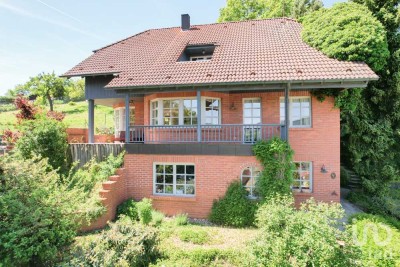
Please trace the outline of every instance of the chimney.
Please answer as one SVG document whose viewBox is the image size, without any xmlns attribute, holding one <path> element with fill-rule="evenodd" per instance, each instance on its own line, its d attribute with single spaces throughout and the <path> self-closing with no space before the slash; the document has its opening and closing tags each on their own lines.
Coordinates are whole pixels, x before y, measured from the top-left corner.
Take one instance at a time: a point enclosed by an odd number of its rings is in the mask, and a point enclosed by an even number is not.
<svg viewBox="0 0 400 267">
<path fill-rule="evenodd" d="M 181 17 L 181 27 L 183 31 L 189 30 L 190 28 L 190 18 L 189 14 L 182 14 Z"/>
</svg>

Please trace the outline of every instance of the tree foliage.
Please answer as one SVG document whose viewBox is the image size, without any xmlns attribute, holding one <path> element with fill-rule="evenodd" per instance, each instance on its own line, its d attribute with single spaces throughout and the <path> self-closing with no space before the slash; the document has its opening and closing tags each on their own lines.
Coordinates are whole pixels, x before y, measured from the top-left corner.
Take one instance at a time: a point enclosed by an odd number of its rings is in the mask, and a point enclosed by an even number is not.
<svg viewBox="0 0 400 267">
<path fill-rule="evenodd" d="M 351 3 L 338 4 L 328 10 L 321 10 L 307 16 L 303 19 L 304 28 L 303 39 L 329 56 L 344 60 L 358 60 L 365 61 L 380 77 L 379 81 L 369 83 L 367 89 L 357 89 L 343 90 L 340 94 L 336 94 L 336 104 L 341 108 L 342 146 L 342 160 L 351 164 L 362 179 L 363 188 L 370 194 L 386 194 L 389 183 L 399 177 L 400 159 L 398 152 L 400 148 L 400 60 L 399 53 L 400 49 L 398 7 L 400 1 L 362 0 L 356 0 Z"/>
<path fill-rule="evenodd" d="M 226 6 L 220 10 L 220 16 L 217 22 L 235 21 L 281 17 L 288 17 L 298 19 L 312 11 L 320 9 L 323 5 L 322 0 L 228 0 Z"/>
<path fill-rule="evenodd" d="M 361 5 L 353 3 L 340 3 L 329 9 L 322 9 L 307 16 L 302 20 L 303 26 L 302 37 L 305 42 L 312 46 L 317 48 L 330 57 L 336 58 L 340 60 L 359 61 L 364 61 L 375 70 L 381 70 L 385 67 L 389 54 L 385 28 L 372 14 L 367 8 Z"/>
</svg>

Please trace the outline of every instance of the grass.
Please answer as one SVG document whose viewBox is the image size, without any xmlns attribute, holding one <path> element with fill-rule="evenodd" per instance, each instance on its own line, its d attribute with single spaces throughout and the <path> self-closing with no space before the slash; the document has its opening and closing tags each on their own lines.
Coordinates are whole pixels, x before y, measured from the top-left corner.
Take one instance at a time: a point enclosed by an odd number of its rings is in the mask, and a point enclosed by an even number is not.
<svg viewBox="0 0 400 267">
<path fill-rule="evenodd" d="M 88 104 L 86 101 L 67 103 L 63 103 L 56 101 L 54 106 L 54 110 L 65 113 L 65 117 L 64 121 L 68 127 L 73 128 L 87 128 L 88 110 Z M 113 109 L 109 107 L 97 105 L 95 107 L 95 127 L 113 127 Z M 0 112 L 0 131 L 7 129 L 14 129 L 17 120 L 16 119 L 15 114 L 18 112 L 14 109 L 15 110 L 4 111 Z M 41 109 L 48 110 L 48 106 L 43 106 Z"/>
<path fill-rule="evenodd" d="M 158 246 L 160 253 L 160 258 L 152 266 L 221 266 L 241 266 L 245 265 L 247 257 L 247 248 L 258 232 L 256 228 L 242 229 L 237 229 L 213 226 L 193 225 L 189 223 L 185 225 L 177 225 L 173 218 L 164 218 L 161 223 L 157 226 L 159 230 L 160 243 Z M 93 232 L 80 235 L 75 238 L 74 246 L 80 247 L 85 244 L 89 244 L 89 242 L 99 236 L 100 232 Z"/>
</svg>

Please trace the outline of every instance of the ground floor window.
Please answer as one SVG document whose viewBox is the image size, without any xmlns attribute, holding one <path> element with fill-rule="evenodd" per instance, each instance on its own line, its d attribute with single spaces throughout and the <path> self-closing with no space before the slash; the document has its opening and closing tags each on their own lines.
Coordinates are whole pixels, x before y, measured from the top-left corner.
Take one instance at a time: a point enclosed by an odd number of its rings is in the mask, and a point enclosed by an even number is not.
<svg viewBox="0 0 400 267">
<path fill-rule="evenodd" d="M 154 163 L 154 194 L 169 195 L 182 195 L 191 196 L 195 195 L 195 164 L 182 164 L 160 163 Z"/>
<path fill-rule="evenodd" d="M 248 196 L 251 198 L 255 198 L 258 196 L 257 195 L 255 191 L 255 186 L 258 178 L 260 174 L 260 171 L 255 167 L 246 167 L 246 168 L 242 170 L 241 177 L 241 181 L 242 185 L 246 190 L 248 192 Z"/>
<path fill-rule="evenodd" d="M 295 162 L 295 169 L 293 175 L 294 180 L 292 188 L 293 190 L 303 192 L 311 192 L 312 190 L 312 163 L 310 162 Z"/>
</svg>

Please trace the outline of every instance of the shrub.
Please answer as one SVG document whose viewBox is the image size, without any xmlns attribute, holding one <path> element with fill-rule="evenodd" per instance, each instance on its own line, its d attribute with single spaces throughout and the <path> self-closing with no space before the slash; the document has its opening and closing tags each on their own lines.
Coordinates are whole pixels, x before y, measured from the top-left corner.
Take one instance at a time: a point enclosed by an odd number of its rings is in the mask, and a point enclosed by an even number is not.
<svg viewBox="0 0 400 267">
<path fill-rule="evenodd" d="M 152 218 L 152 222 L 151 220 L 152 225 L 157 226 L 161 225 L 165 217 L 165 216 L 162 212 L 153 210 L 151 214 Z"/>
<path fill-rule="evenodd" d="M 117 218 L 121 217 L 121 215 L 126 216 L 132 220 L 135 221 L 139 220 L 138 213 L 136 205 L 136 203 L 133 199 L 129 199 L 118 206 L 117 211 Z"/>
<path fill-rule="evenodd" d="M 66 128 L 63 123 L 53 119 L 46 118 L 45 116 L 42 116 L 35 120 L 26 120 L 21 123 L 20 127 L 21 136 L 16 143 L 16 147 L 23 157 L 23 158 L 28 159 L 32 157 L 32 155 L 38 155 L 43 158 L 47 158 L 49 163 L 55 170 L 59 170 L 59 173 L 65 173 L 67 169 L 66 153 L 68 148 L 67 139 Z"/>
<path fill-rule="evenodd" d="M 358 214 L 353 216 L 348 231 L 353 234 L 353 237 L 361 247 L 362 251 L 362 266 L 400 266 L 400 230 L 393 227 L 391 223 L 387 221 L 384 217 L 367 214 Z"/>
<path fill-rule="evenodd" d="M 263 201 L 267 198 L 277 193 L 280 194 L 291 194 L 291 186 L 293 183 L 293 171 L 294 167 L 293 162 L 293 151 L 288 143 L 278 138 L 274 138 L 268 141 L 261 141 L 256 143 L 253 147 L 253 152 L 264 168 L 256 182 L 256 191 Z"/>
<path fill-rule="evenodd" d="M 179 214 L 175 216 L 174 217 L 174 224 L 178 226 L 180 226 L 187 225 L 188 223 L 188 215 L 186 214 Z"/>
<path fill-rule="evenodd" d="M 186 242 L 190 242 L 195 244 L 199 244 L 201 245 L 210 242 L 211 238 L 208 233 L 207 231 L 199 229 L 195 230 L 196 229 L 187 228 L 189 229 L 183 229 L 178 232 L 178 235 L 181 240 Z"/>
<path fill-rule="evenodd" d="M 338 204 L 316 203 L 315 200 L 311 199 L 301 205 L 300 210 L 295 210 L 293 197 L 277 195 L 268 199 L 259 209 L 256 216 L 257 224 L 260 229 L 260 233 L 251 247 L 252 253 L 253 266 L 355 266 L 357 261 L 360 257 L 359 250 L 353 243 L 350 235 L 337 229 L 337 219 L 343 217 L 344 213 L 343 209 Z M 342 242 L 346 245 L 342 246 L 338 241 Z"/>
<path fill-rule="evenodd" d="M 244 189 L 239 181 L 235 181 L 230 184 L 225 195 L 225 196 L 216 201 L 214 201 L 209 218 L 211 222 L 222 225 L 238 227 L 244 227 L 253 225 L 254 219 L 254 215 L 256 208 L 256 203 L 251 200 L 247 197 L 247 191 Z"/>
<path fill-rule="evenodd" d="M 345 168 L 341 167 L 340 168 L 340 186 L 343 187 L 347 187 L 349 183 L 350 179 L 349 174 Z"/>
<path fill-rule="evenodd" d="M 138 215 L 141 223 L 148 225 L 152 220 L 152 201 L 151 199 L 143 198 L 141 201 L 136 204 L 137 209 L 138 211 Z"/>
<path fill-rule="evenodd" d="M 79 245 L 73 250 L 74 258 L 68 263 L 74 266 L 148 266 L 151 262 L 155 260 L 158 254 L 157 246 L 158 242 L 158 233 L 156 229 L 151 227 L 140 225 L 127 218 L 122 215 L 121 219 L 114 223 L 110 223 L 110 230 L 103 230 L 99 236 L 87 245 Z"/>
<path fill-rule="evenodd" d="M 23 266 L 27 265 L 32 266 L 52 265 L 56 261 L 59 251 L 73 241 L 78 227 L 76 221 L 80 220 L 82 215 L 76 212 L 87 205 L 82 198 L 82 191 L 78 189 L 69 190 L 60 180 L 59 176 L 48 163 L 47 159 L 41 160 L 37 158 L 22 160 L 14 155 L 0 157 L 0 266 Z"/>
</svg>

